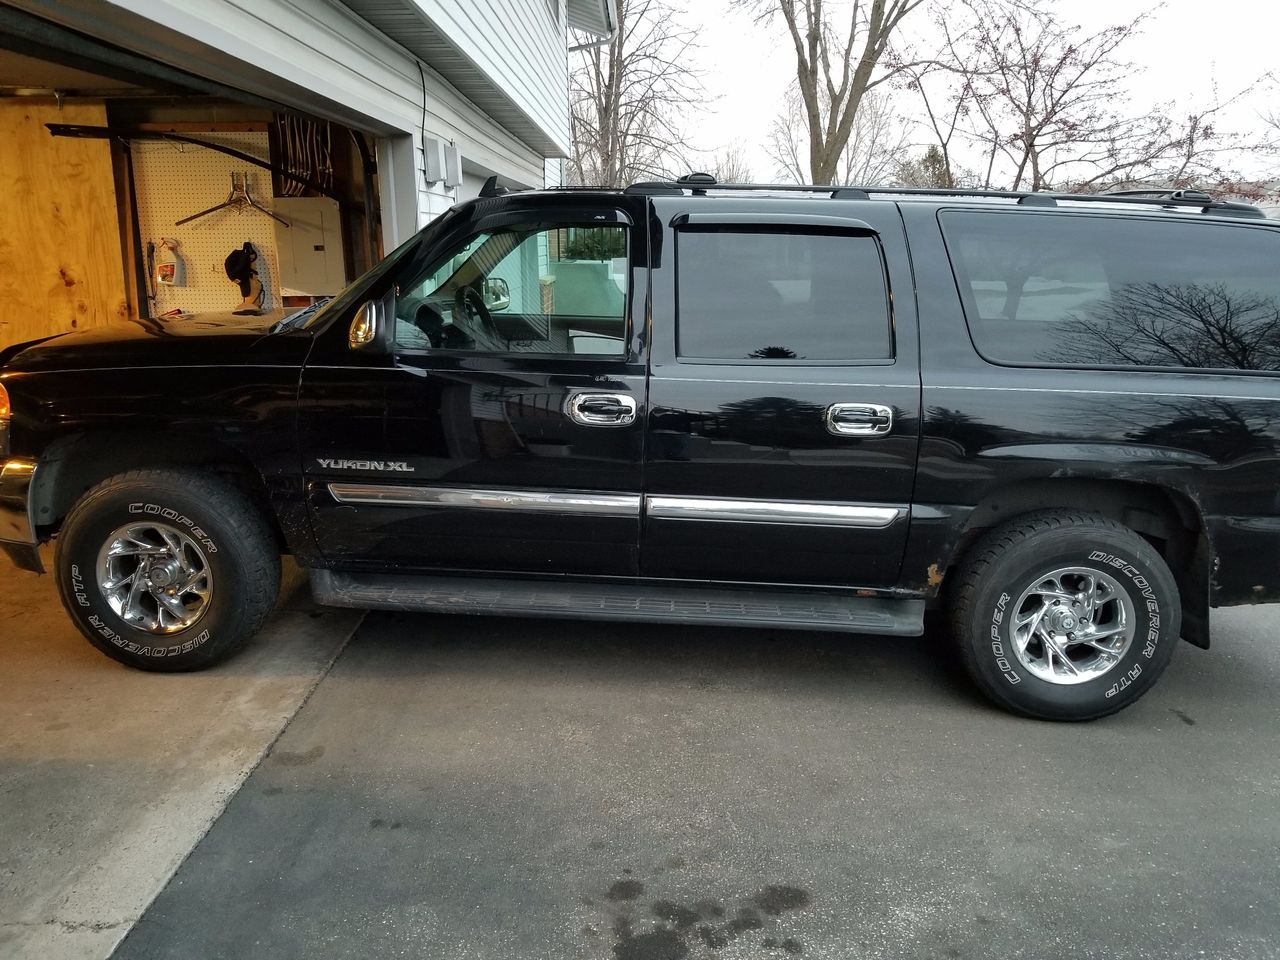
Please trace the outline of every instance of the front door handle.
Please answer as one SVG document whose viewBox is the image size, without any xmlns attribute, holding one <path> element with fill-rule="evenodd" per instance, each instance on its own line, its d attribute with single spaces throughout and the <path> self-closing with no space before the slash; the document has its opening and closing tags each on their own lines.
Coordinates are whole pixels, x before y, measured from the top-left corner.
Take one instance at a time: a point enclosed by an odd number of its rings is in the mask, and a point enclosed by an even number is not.
<svg viewBox="0 0 1280 960">
<path fill-rule="evenodd" d="M 892 408 L 879 404 L 852 402 L 843 402 L 829 405 L 824 414 L 824 422 L 829 433 L 838 436 L 861 437 L 877 437 L 887 435 L 892 430 L 893 416 Z"/>
<path fill-rule="evenodd" d="M 569 397 L 565 403 L 565 413 L 574 422 L 584 426 L 616 427 L 629 425 L 635 421 L 637 412 L 637 403 L 634 398 L 625 394 L 607 393 L 578 393 Z"/>
</svg>

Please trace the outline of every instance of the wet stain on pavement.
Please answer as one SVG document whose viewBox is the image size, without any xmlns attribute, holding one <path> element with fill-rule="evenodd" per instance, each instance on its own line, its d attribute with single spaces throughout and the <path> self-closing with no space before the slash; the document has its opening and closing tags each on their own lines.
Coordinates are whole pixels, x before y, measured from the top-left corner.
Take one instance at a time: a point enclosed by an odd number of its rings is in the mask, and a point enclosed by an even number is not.
<svg viewBox="0 0 1280 960">
<path fill-rule="evenodd" d="M 670 930 L 659 928 L 643 934 L 619 940 L 613 947 L 613 952 L 619 960 L 680 960 L 688 955 L 688 947 L 679 934 Z"/>
<path fill-rule="evenodd" d="M 774 916 L 778 915 L 786 911 L 803 908 L 809 905 L 811 901 L 811 895 L 802 888 L 791 886 L 780 886 L 770 885 L 761 890 L 752 900 L 764 913 Z"/>
<path fill-rule="evenodd" d="M 790 926 L 778 928 L 783 914 L 806 909 L 814 900 L 805 888 L 781 884 L 768 885 L 728 910 L 716 897 L 702 897 L 687 905 L 670 899 L 656 899 L 646 906 L 637 902 L 646 891 L 642 881 L 628 877 L 611 883 L 600 906 L 615 940 L 611 950 L 617 960 L 678 960 L 687 956 L 707 958 L 739 941 L 749 948 L 753 944 L 767 951 L 780 951 L 791 956 L 804 953 L 804 944 L 790 934 Z M 599 924 L 587 924 L 583 936 L 594 936 Z M 650 869 L 656 875 L 662 874 L 662 866 L 672 863 L 670 859 Z M 598 901 L 585 895 L 580 901 L 589 907 Z"/>
<path fill-rule="evenodd" d="M 644 893 L 644 885 L 635 879 L 625 879 L 617 881 L 611 885 L 606 894 L 607 899 L 611 901 L 629 901 L 635 899 Z"/>
<path fill-rule="evenodd" d="M 678 930 L 683 930 L 690 927 L 700 919 L 700 915 L 696 910 L 665 900 L 658 900 L 652 905 L 651 911 L 654 916 L 670 923 Z"/>
<path fill-rule="evenodd" d="M 277 751 L 272 754 L 272 759 L 277 763 L 284 766 L 303 766 L 314 762 L 324 755 L 324 749 L 323 745 L 318 745 L 304 752 Z"/>
</svg>

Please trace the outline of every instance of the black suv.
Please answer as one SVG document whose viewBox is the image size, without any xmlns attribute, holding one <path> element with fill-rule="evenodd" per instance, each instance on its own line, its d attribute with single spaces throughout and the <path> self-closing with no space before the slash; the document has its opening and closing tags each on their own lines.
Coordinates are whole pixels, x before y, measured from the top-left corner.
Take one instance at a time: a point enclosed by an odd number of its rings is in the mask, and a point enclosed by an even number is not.
<svg viewBox="0 0 1280 960">
<path fill-rule="evenodd" d="M 1207 648 L 1209 607 L 1280 599 L 1280 228 L 1253 208 L 1192 193 L 1091 196 L 865 188 L 729 186 L 700 176 L 615 190 L 487 191 L 443 215 L 331 302 L 279 321 L 134 322 L 11 347 L 0 353 L 0 541 L 18 566 L 40 570 L 38 543 L 57 536 L 56 575 L 69 615 L 97 648 L 142 669 L 187 670 L 219 662 L 243 644 L 273 607 L 283 551 L 310 569 L 316 600 L 337 606 L 833 630 L 919 636 L 930 608 L 944 609 L 964 663 L 983 692 L 1010 710 L 1047 719 L 1093 719 L 1130 704 L 1156 681 L 1180 637 Z"/>
</svg>

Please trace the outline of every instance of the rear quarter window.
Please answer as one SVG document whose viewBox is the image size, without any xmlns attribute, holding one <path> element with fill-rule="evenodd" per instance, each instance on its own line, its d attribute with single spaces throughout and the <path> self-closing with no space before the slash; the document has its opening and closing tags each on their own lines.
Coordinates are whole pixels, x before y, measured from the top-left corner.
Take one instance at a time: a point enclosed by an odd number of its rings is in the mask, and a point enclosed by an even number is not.
<svg viewBox="0 0 1280 960">
<path fill-rule="evenodd" d="M 971 335 L 979 353 L 992 362 L 1042 366 L 1129 366 L 1213 370 L 1280 371 L 1280 233 L 1273 228 L 1121 216 L 943 211 L 940 220 Z"/>
</svg>

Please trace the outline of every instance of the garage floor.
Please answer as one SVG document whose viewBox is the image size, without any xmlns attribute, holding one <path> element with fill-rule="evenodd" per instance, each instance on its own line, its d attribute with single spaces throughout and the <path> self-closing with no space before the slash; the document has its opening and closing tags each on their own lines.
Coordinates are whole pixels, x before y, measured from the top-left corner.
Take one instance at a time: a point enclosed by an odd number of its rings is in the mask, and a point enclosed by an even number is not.
<svg viewBox="0 0 1280 960">
<path fill-rule="evenodd" d="M 21 572 L 0 560 L 0 957 L 8 960 L 96 960 L 106 957 L 159 891 L 312 690 L 359 620 L 350 611 L 322 611 L 312 606 L 299 571 L 289 570 L 283 599 L 272 620 L 240 658 L 219 668 L 194 675 L 153 675 L 130 670 L 99 654 L 74 628 L 59 606 L 53 579 Z"/>
<path fill-rule="evenodd" d="M 1262 958 L 1280 956 L 1280 620 L 1274 609 L 1222 611 L 1212 654 L 1183 645 L 1164 680 L 1142 702 L 1118 716 L 1084 726 L 1028 722 L 997 712 L 976 698 L 933 642 L 535 621 L 372 615 L 307 703 L 116 953 L 119 959 L 373 957 L 664 960 L 683 958 L 1167 957 Z"/>
</svg>

